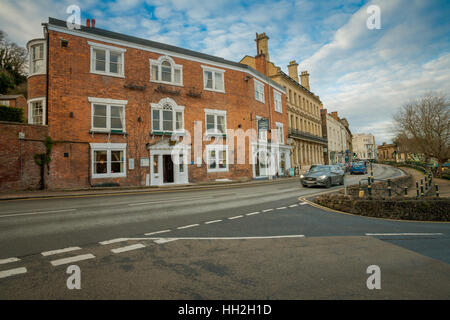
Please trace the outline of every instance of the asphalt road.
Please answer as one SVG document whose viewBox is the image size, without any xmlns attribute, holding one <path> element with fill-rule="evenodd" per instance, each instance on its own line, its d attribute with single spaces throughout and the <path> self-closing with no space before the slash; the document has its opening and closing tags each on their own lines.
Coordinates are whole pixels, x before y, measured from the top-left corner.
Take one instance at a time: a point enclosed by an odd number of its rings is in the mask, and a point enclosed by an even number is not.
<svg viewBox="0 0 450 320">
<path fill-rule="evenodd" d="M 320 188 L 302 188 L 297 180 L 281 181 L 274 183 L 241 187 L 214 187 L 209 190 L 175 191 L 141 194 L 11 201 L 0 201 L 0 299 L 36 298 L 41 299 L 136 299 L 352 299 L 356 298 L 381 299 L 450 299 L 450 224 L 390 221 L 336 213 L 318 209 L 298 200 L 298 196 L 305 196 L 323 192 Z M 366 268 L 370 265 L 379 265 L 382 273 L 382 290 L 368 290 Z M 82 290 L 68 290 L 66 268 L 74 264 L 80 267 L 82 272 Z M 401 174 L 398 170 L 385 166 L 376 166 L 374 173 L 376 178 L 386 178 Z M 362 176 L 348 176 L 348 183 L 356 183 Z"/>
</svg>

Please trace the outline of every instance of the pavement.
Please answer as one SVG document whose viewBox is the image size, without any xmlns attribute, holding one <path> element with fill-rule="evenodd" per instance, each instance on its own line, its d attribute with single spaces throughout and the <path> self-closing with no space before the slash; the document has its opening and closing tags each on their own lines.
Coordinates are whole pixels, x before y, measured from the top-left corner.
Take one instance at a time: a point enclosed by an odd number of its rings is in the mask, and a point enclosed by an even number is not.
<svg viewBox="0 0 450 320">
<path fill-rule="evenodd" d="M 315 207 L 300 199 L 328 191 L 321 188 L 302 188 L 297 180 L 286 180 L 276 184 L 264 184 L 216 189 L 172 191 L 157 193 L 123 194 L 0 201 L 0 299 L 450 299 L 450 223 L 440 223 L 395 221 L 343 214 Z M 369 290 L 366 284 L 368 277 L 367 268 L 372 265 L 380 266 L 381 273 L 381 290 Z M 73 264 L 81 269 L 81 290 L 71 290 L 66 286 L 69 275 L 66 270 Z M 376 178 L 394 177 L 403 174 L 395 168 L 377 165 L 374 172 Z M 363 176 L 347 176 L 347 183 L 357 183 Z"/>
</svg>

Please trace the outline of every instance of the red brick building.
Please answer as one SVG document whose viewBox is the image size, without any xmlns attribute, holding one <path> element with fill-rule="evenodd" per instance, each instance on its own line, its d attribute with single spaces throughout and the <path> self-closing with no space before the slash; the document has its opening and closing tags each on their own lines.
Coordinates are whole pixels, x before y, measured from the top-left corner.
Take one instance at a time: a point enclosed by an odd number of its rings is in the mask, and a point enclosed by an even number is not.
<svg viewBox="0 0 450 320">
<path fill-rule="evenodd" d="M 48 126 L 49 135 L 54 141 L 47 184 L 49 188 L 81 187 L 112 184 L 127 185 L 148 185 L 183 184 L 191 182 L 261 178 L 285 174 L 289 166 L 290 147 L 285 144 L 287 139 L 287 122 L 284 88 L 249 66 L 185 49 L 87 26 L 76 29 L 68 28 L 65 21 L 49 18 L 49 23 L 44 24 L 44 38 L 32 40 L 27 44 L 30 55 L 30 73 L 28 80 L 29 123 Z"/>
<path fill-rule="evenodd" d="M 12 107 L 21 108 L 25 111 L 23 111 L 24 119 L 26 120 L 28 119 L 28 115 L 27 100 L 23 95 L 0 95 L 0 106 L 7 106 Z"/>
</svg>

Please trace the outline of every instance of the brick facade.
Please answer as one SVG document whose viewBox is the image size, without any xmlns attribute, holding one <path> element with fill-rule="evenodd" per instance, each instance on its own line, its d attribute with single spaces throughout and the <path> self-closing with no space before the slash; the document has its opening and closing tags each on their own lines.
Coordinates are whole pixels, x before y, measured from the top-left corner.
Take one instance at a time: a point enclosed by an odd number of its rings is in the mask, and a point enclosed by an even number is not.
<svg viewBox="0 0 450 320">
<path fill-rule="evenodd" d="M 45 126 L 39 126 L 7 122 L 0 122 L 0 134 L 1 138 L 0 149 L 0 159 L 3 159 L 0 163 L 0 191 L 36 189 L 39 187 L 40 179 L 40 168 L 35 162 L 34 155 L 46 152 L 43 141 L 48 134 L 48 128 Z M 19 139 L 19 133 L 24 133 L 24 139 Z"/>
<path fill-rule="evenodd" d="M 150 47 L 138 48 L 130 42 L 115 39 L 97 38 L 86 32 L 96 29 L 69 32 L 60 27 L 54 28 L 48 24 L 48 95 L 46 100 L 48 132 L 50 137 L 57 142 L 53 148 L 48 183 L 49 188 L 62 188 L 85 187 L 108 183 L 116 183 L 122 185 L 143 185 L 151 169 L 152 163 L 147 167 L 140 167 L 140 158 L 149 158 L 149 152 L 163 140 L 168 142 L 170 138 L 152 134 L 152 119 L 150 103 L 156 104 L 163 99 L 169 98 L 179 106 L 184 106 L 184 129 L 191 134 L 192 138 L 187 169 L 189 182 L 212 181 L 219 179 L 241 180 L 254 178 L 252 163 L 251 143 L 247 137 L 245 147 L 245 164 L 230 164 L 237 161 L 237 150 L 228 150 L 228 172 L 208 172 L 205 161 L 199 166 L 195 163 L 194 126 L 199 124 L 205 133 L 205 109 L 210 109 L 226 111 L 226 129 L 241 130 L 257 129 L 256 116 L 269 119 L 271 129 L 275 129 L 276 122 L 283 123 L 283 140 L 287 141 L 288 133 L 284 88 L 272 84 L 270 80 L 257 72 L 248 71 L 237 63 L 218 63 L 213 59 L 209 62 L 203 57 L 199 58 L 195 55 L 166 52 L 162 54 Z M 91 143 L 113 143 L 126 144 L 126 177 L 102 178 L 92 178 Z M 127 101 L 125 108 L 125 133 L 105 133 L 91 132 L 91 103 L 88 98 L 110 99 Z M 124 56 L 124 77 L 119 77 L 95 74 L 90 71 L 91 57 L 91 46 L 89 42 L 125 49 Z M 156 60 L 166 54 L 178 65 L 182 66 L 183 86 L 156 83 L 150 81 L 150 59 Z M 224 93 L 204 90 L 202 65 L 224 70 Z M 46 92 L 46 76 L 38 75 L 29 77 L 29 98 L 39 97 Z M 255 78 L 265 81 L 265 104 L 255 100 L 254 84 Z M 283 113 L 274 112 L 274 89 L 282 94 Z M 202 153 L 207 145 L 219 138 L 212 137 L 202 142 Z M 134 159 L 134 169 L 129 169 L 129 159 Z M 289 159 L 289 149 L 285 145 L 283 150 Z M 61 39 L 67 40 L 68 46 L 61 46 Z M 176 138 L 181 144 L 183 135 Z M 268 132 L 268 139 L 274 138 Z M 199 97 L 190 93 L 200 93 Z"/>
</svg>

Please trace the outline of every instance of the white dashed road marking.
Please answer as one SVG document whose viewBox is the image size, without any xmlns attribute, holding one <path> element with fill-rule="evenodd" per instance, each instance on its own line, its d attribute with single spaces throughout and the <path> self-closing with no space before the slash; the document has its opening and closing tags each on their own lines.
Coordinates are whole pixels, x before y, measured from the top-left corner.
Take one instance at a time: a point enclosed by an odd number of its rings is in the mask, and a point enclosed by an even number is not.
<svg viewBox="0 0 450 320">
<path fill-rule="evenodd" d="M 299 205 L 306 205 L 308 203 L 305 202 L 301 202 L 303 203 L 299 203 Z"/>
<path fill-rule="evenodd" d="M 227 218 L 231 220 L 232 220 L 240 218 L 244 217 L 242 216 L 244 215 L 240 215 L 236 216 Z"/>
<path fill-rule="evenodd" d="M 211 224 L 220 222 L 223 220 L 215 220 L 211 221 L 205 222 L 205 224 Z"/>
<path fill-rule="evenodd" d="M 273 209 L 264 209 L 266 210 L 262 210 L 262 212 L 269 212 L 275 210 Z"/>
<path fill-rule="evenodd" d="M 11 269 L 3 271 L 0 271 L 0 278 L 4 278 L 15 275 L 22 274 L 27 272 L 27 270 L 25 267 L 21 267 L 19 268 Z"/>
<path fill-rule="evenodd" d="M 1 259 L 0 261 L 0 265 L 3 264 L 4 264 L 20 261 L 20 259 L 15 257 L 11 257 L 13 258 Z"/>
<path fill-rule="evenodd" d="M 85 255 L 80 255 L 72 257 L 60 259 L 52 261 L 51 260 L 51 264 L 54 266 L 57 266 L 85 260 L 95 258 L 95 256 L 91 254 L 83 254 Z"/>
<path fill-rule="evenodd" d="M 261 212 L 254 212 L 246 214 L 246 216 L 256 215 L 260 213 Z"/>
<path fill-rule="evenodd" d="M 200 225 L 198 224 L 194 224 L 190 225 L 179 227 L 176 229 L 185 229 L 195 227 Z"/>
<path fill-rule="evenodd" d="M 108 240 L 99 242 L 99 244 L 104 245 L 112 244 L 115 243 L 120 242 L 127 241 L 127 238 L 115 238 L 117 239 Z"/>
<path fill-rule="evenodd" d="M 280 208 L 275 208 L 278 210 L 287 209 L 287 207 L 278 207 Z"/>
<path fill-rule="evenodd" d="M 112 249 L 110 250 L 114 253 L 120 253 L 129 251 L 138 249 L 143 248 L 146 246 L 142 244 L 133 244 L 135 245 L 131 245 L 123 247 Z"/>
<path fill-rule="evenodd" d="M 165 233 L 172 231 L 169 229 L 165 230 L 157 231 L 155 232 L 145 233 L 145 235 L 151 235 Z"/>
<path fill-rule="evenodd" d="M 68 248 L 67 248 L 55 250 L 43 252 L 40 254 L 43 256 L 48 256 L 62 253 L 69 252 L 77 250 L 81 250 L 81 248 L 79 247 L 70 247 Z"/>
<path fill-rule="evenodd" d="M 164 238 L 160 239 L 154 240 L 154 243 L 161 244 L 167 243 L 168 242 L 175 241 L 178 239 L 174 238 Z"/>
<path fill-rule="evenodd" d="M 292 204 L 294 205 L 290 205 L 289 208 L 295 207 L 299 205 L 296 204 Z"/>
</svg>

